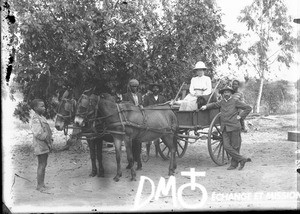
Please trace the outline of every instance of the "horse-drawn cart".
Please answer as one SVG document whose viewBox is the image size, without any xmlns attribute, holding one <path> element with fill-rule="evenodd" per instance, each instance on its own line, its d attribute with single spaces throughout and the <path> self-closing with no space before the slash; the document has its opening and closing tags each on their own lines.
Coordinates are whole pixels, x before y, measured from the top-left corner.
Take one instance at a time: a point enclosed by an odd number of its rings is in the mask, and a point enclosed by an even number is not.
<svg viewBox="0 0 300 214">
<path fill-rule="evenodd" d="M 177 136 L 177 149 L 176 154 L 179 158 L 183 157 L 187 149 L 189 143 L 193 143 L 202 140 L 207 139 L 207 143 L 208 149 L 210 156 L 215 163 L 220 166 L 224 165 L 229 161 L 229 157 L 225 151 L 222 141 L 222 134 L 220 130 L 220 113 L 218 109 L 214 109 L 202 111 L 197 110 L 195 111 L 179 111 L 179 107 L 173 107 L 173 110 L 177 117 L 179 125 L 179 130 Z M 160 140 L 158 151 L 161 157 L 165 160 L 169 159 L 169 150 Z M 175 99 L 179 96 L 179 93 L 182 92 L 181 99 L 185 97 L 190 86 L 184 83 L 183 83 L 178 92 Z M 215 85 L 214 83 L 214 88 L 210 96 L 207 101 L 209 103 L 212 98 L 216 99 L 215 93 L 220 81 Z"/>
<path fill-rule="evenodd" d="M 143 108 L 132 104 L 128 102 L 117 104 L 111 95 L 107 95 L 107 99 L 104 95 L 98 95 L 90 94 L 86 92 L 82 94 L 77 103 L 76 108 L 76 115 L 74 121 L 79 126 L 85 128 L 87 123 L 93 138 L 101 138 L 108 134 L 113 138 L 116 153 L 117 167 L 117 174 L 113 180 L 118 181 L 122 174 L 120 162 L 121 158 L 121 146 L 123 142 L 125 143 L 128 162 L 128 166 L 131 170 L 132 180 L 135 180 L 136 175 L 134 167 L 133 154 L 138 155 L 137 146 L 133 146 L 132 139 L 139 139 L 140 142 L 147 142 L 161 138 L 164 144 L 160 143 L 158 150 L 163 159 L 170 159 L 169 175 L 173 175 L 176 168 L 176 156 L 182 157 L 186 151 L 190 139 L 197 140 L 202 139 L 203 135 L 207 137 L 209 153 L 213 161 L 218 165 L 224 165 L 229 159 L 224 149 L 222 141 L 222 134 L 220 130 L 220 117 L 219 110 L 191 111 L 179 111 L 179 109 L 168 105 L 151 106 Z M 58 117 L 61 121 L 56 121 L 56 127 L 61 130 L 67 125 L 63 122 L 67 119 L 67 114 L 71 118 L 74 111 L 74 103 L 67 99 L 62 99 L 63 102 L 60 104 Z M 97 153 L 102 154 L 102 149 Z M 211 94 L 207 102 L 212 98 Z M 189 134 L 193 131 L 194 135 Z"/>
<path fill-rule="evenodd" d="M 183 157 L 187 149 L 189 143 L 194 143 L 195 141 L 207 139 L 207 143 L 208 149 L 210 156 L 215 163 L 220 166 L 226 164 L 229 159 L 227 154 L 224 149 L 222 141 L 222 134 L 220 130 L 220 114 L 218 109 L 207 110 L 203 111 L 180 111 L 175 108 L 174 111 L 177 117 L 179 125 L 179 130 L 177 136 L 177 151 L 176 153 L 179 158 Z M 167 146 L 160 141 L 158 151 L 161 157 L 165 160 L 169 159 L 169 150 Z"/>
</svg>

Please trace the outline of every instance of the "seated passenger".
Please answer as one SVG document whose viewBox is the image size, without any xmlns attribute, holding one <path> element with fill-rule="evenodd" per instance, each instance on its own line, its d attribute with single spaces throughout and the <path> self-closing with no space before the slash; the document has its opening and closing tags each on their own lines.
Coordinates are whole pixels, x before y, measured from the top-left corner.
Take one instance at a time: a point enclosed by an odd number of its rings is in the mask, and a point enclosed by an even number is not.
<svg viewBox="0 0 300 214">
<path fill-rule="evenodd" d="M 198 76 L 192 78 L 191 81 L 189 89 L 189 94 L 182 100 L 176 101 L 172 101 L 171 104 L 179 104 L 180 106 L 179 110 L 182 111 L 189 111 L 196 110 L 197 108 L 197 98 L 201 96 L 210 95 L 212 91 L 211 81 L 210 77 L 204 75 L 204 71 L 208 69 L 207 68 L 203 62 L 199 61 L 200 62 L 197 62 L 193 70 L 197 75 Z"/>
</svg>

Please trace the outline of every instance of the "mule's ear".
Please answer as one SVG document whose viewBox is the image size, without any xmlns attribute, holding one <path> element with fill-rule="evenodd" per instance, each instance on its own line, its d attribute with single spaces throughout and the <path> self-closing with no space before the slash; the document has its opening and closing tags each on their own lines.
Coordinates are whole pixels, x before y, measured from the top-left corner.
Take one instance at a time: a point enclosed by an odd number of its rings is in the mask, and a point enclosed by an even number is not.
<svg viewBox="0 0 300 214">
<path fill-rule="evenodd" d="M 69 91 L 67 89 L 62 96 L 61 99 L 64 99 L 68 97 L 69 95 Z"/>
<path fill-rule="evenodd" d="M 69 93 L 68 98 L 71 99 L 73 98 L 73 93 L 74 95 L 73 90 L 74 89 L 69 89 Z"/>
<path fill-rule="evenodd" d="M 94 89 L 92 88 L 89 89 L 84 91 L 83 94 L 88 95 L 88 96 L 92 94 Z"/>
<path fill-rule="evenodd" d="M 96 87 L 95 85 L 92 89 L 91 87 L 90 95 L 94 94 L 96 89 Z"/>
<path fill-rule="evenodd" d="M 51 102 L 50 100 L 51 105 L 55 108 L 59 106 L 59 102 L 58 97 L 52 97 Z"/>
</svg>

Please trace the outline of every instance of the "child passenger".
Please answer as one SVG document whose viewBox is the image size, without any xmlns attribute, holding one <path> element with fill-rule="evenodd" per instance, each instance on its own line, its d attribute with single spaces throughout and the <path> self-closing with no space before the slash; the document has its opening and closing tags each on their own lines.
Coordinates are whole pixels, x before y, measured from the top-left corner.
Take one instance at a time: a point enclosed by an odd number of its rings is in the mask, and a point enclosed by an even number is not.
<svg viewBox="0 0 300 214">
<path fill-rule="evenodd" d="M 46 189 L 45 183 L 44 182 L 45 176 L 45 172 L 47 164 L 48 155 L 50 152 L 52 148 L 53 144 L 52 132 L 46 119 L 44 116 L 42 116 L 45 111 L 45 106 L 43 100 L 39 99 L 34 99 L 32 102 L 32 108 L 35 112 L 32 118 L 31 123 L 31 129 L 33 133 L 33 141 L 34 153 L 37 157 L 38 159 L 37 178 L 37 188 L 35 188 L 39 191 L 42 191 Z"/>
</svg>

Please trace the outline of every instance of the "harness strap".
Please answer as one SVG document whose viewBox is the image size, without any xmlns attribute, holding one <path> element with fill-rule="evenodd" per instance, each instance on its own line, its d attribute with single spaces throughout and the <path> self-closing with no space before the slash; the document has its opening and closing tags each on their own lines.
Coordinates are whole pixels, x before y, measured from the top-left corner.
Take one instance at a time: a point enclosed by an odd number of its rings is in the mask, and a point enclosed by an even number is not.
<svg viewBox="0 0 300 214">
<path fill-rule="evenodd" d="M 97 132 L 96 127 L 96 122 L 98 110 L 98 106 L 100 98 L 101 97 L 97 96 L 97 103 L 95 107 L 95 111 L 94 116 L 95 114 L 95 119 L 92 124 L 92 130 L 95 132 Z"/>
<path fill-rule="evenodd" d="M 149 127 L 145 125 L 142 125 L 128 121 L 126 122 L 120 122 L 110 123 L 107 127 L 107 128 L 111 128 L 116 127 L 121 125 L 125 127 L 127 124 L 127 126 L 131 126 L 136 128 L 145 129 L 147 131 L 151 131 L 159 133 L 173 133 L 172 130 L 173 129 L 164 128 L 166 129 L 161 129 Z M 106 131 L 111 131 L 109 130 L 108 130 Z M 125 134 L 125 129 L 124 132 Z"/>
<path fill-rule="evenodd" d="M 142 114 L 143 118 L 143 125 L 146 125 L 147 121 L 147 116 L 146 118 L 145 109 L 144 111 L 143 106 L 139 106 L 139 108 Z"/>
<path fill-rule="evenodd" d="M 127 134 L 125 132 L 117 131 L 110 130 L 106 130 L 106 132 L 113 134 L 118 134 L 123 135 Z"/>
<path fill-rule="evenodd" d="M 122 118 L 122 112 L 120 108 L 120 106 L 117 102 L 116 104 L 117 108 L 120 121 L 120 123 L 122 127 L 122 130 L 125 134 L 125 125 Z M 125 114 L 124 116 L 125 120 L 126 120 Z M 111 124 L 108 125 L 111 126 Z"/>
</svg>

